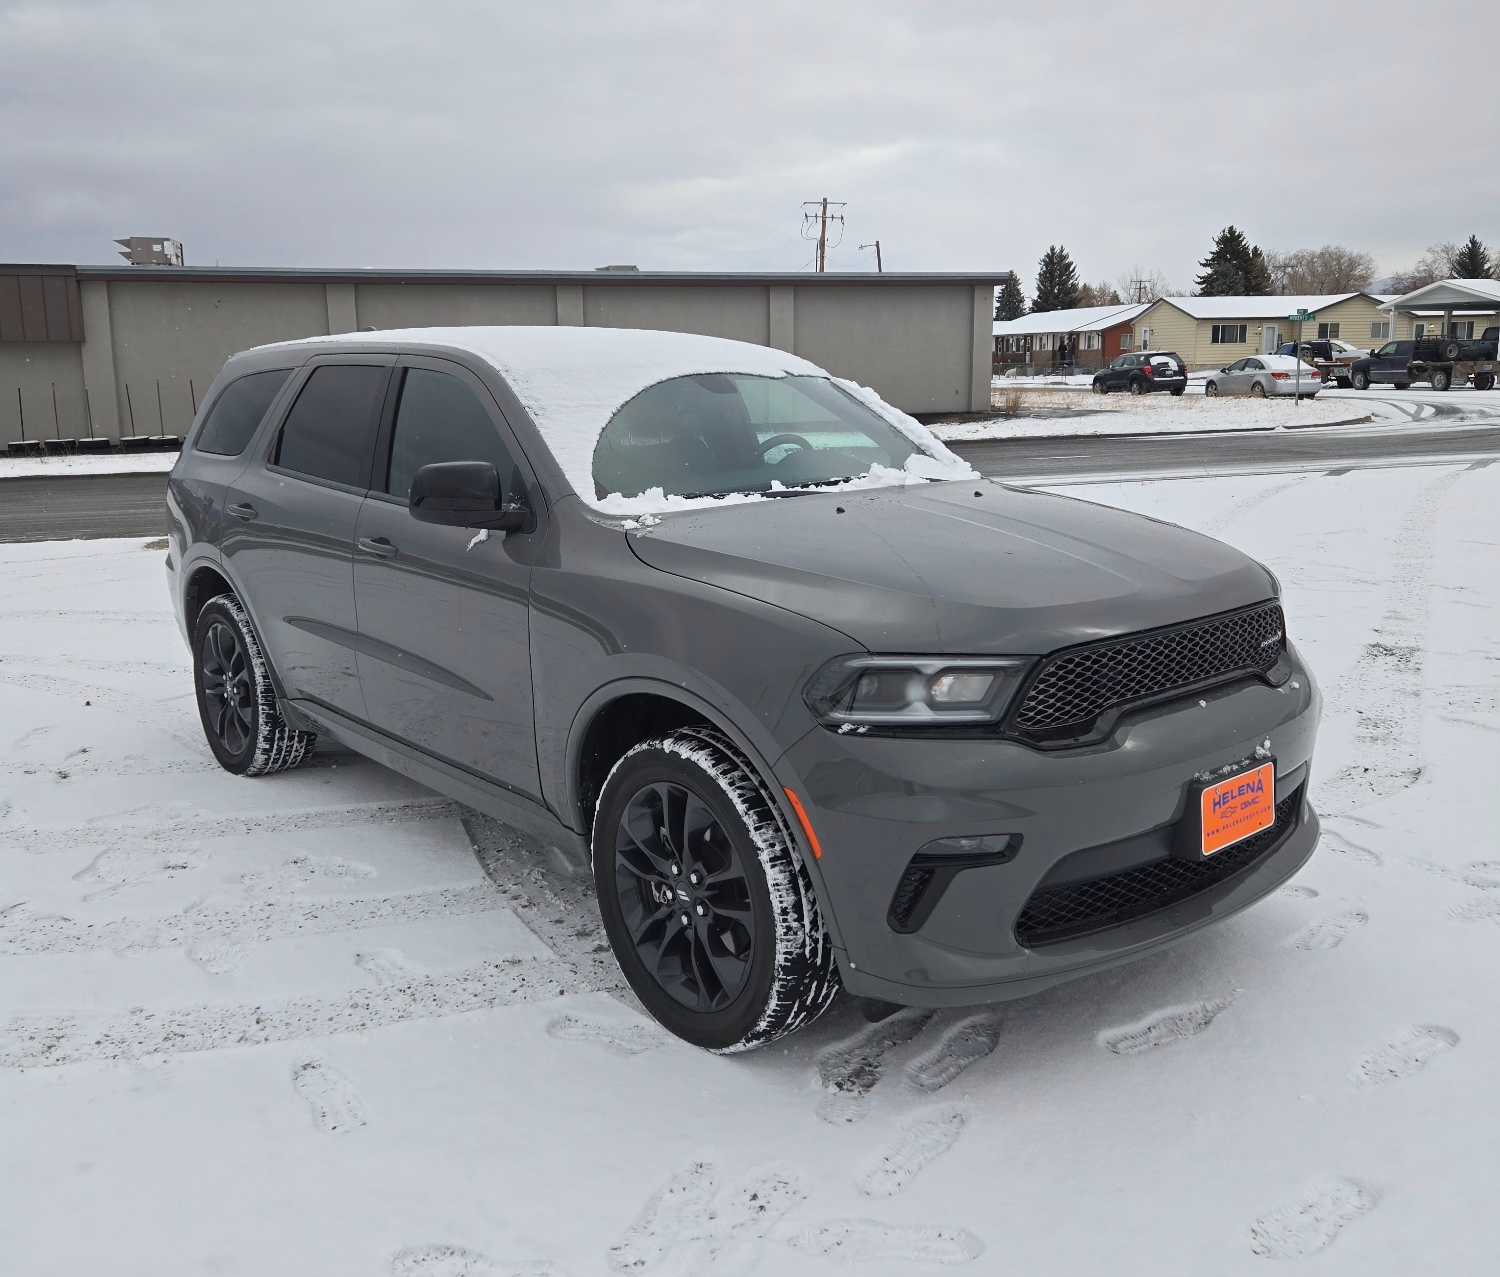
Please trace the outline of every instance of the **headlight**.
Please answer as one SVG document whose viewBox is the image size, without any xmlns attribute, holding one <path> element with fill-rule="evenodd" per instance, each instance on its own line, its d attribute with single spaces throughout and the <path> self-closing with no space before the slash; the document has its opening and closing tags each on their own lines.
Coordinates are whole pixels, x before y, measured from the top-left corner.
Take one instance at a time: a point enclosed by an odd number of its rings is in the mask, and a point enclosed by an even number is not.
<svg viewBox="0 0 1500 1277">
<path fill-rule="evenodd" d="M 835 659 L 819 669 L 803 694 L 811 711 L 827 725 L 927 727 L 998 722 L 1032 662 L 1028 657 L 942 658 L 883 656 L 849 656 Z"/>
</svg>

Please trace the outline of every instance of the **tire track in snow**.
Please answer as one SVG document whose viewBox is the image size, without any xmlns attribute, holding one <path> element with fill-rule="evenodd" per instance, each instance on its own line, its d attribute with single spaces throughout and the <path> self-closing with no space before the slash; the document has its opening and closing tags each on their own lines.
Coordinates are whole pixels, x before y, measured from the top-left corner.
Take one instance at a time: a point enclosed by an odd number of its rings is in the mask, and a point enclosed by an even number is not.
<svg viewBox="0 0 1500 1277">
<path fill-rule="evenodd" d="M 350 1081 L 341 1073 L 319 1060 L 313 1059 L 298 1065 L 293 1072 L 293 1086 L 308 1105 L 318 1129 L 328 1133 L 346 1132 L 366 1125 L 366 1119 L 363 1101 Z"/>
<path fill-rule="evenodd" d="M 1377 1198 L 1371 1189 L 1351 1179 L 1331 1177 L 1307 1186 L 1297 1199 L 1257 1219 L 1250 1228 L 1252 1252 L 1263 1257 L 1279 1259 L 1299 1259 L 1313 1254 L 1330 1246 L 1343 1229 L 1375 1207 Z"/>
<path fill-rule="evenodd" d="M 962 1134 L 968 1119 L 966 1111 L 958 1105 L 946 1105 L 918 1114 L 904 1125 L 893 1142 L 856 1176 L 855 1185 L 859 1192 L 871 1198 L 892 1198 L 902 1192 L 916 1175 L 952 1148 Z"/>
<path fill-rule="evenodd" d="M 934 1012 L 907 1008 L 882 1021 L 868 1026 L 852 1037 L 823 1051 L 817 1059 L 818 1079 L 825 1092 L 817 1107 L 818 1117 L 831 1124 L 852 1124 L 864 1116 L 866 1097 L 879 1081 L 891 1053 L 915 1038 L 932 1020 Z"/>
<path fill-rule="evenodd" d="M 1384 801 L 1412 786 L 1421 778 L 1425 765 L 1422 738 L 1423 657 L 1428 636 L 1434 527 L 1444 501 L 1465 471 L 1452 470 L 1429 481 L 1404 517 L 1395 538 L 1384 612 L 1355 664 L 1340 681 L 1329 705 L 1355 716 L 1353 762 L 1331 777 L 1319 790 L 1320 803 L 1335 815 L 1362 807 L 1370 801 Z"/>
<path fill-rule="evenodd" d="M 1376 1086 L 1405 1078 L 1423 1070 L 1432 1059 L 1456 1047 L 1460 1040 L 1459 1035 L 1445 1026 L 1432 1024 L 1408 1026 L 1383 1045 L 1358 1061 L 1351 1073 L 1352 1080 L 1359 1086 Z"/>
<path fill-rule="evenodd" d="M 208 1051 L 364 1031 L 411 1020 L 435 1018 L 547 999 L 582 990 L 563 987 L 557 963 L 549 958 L 507 958 L 378 988 L 365 986 L 332 996 L 305 995 L 272 1002 L 198 1004 L 172 1008 L 138 1008 L 115 1014 L 14 1015 L 0 1030 L 0 1068 L 50 1067 L 92 1060 L 118 1060 L 157 1055 Z"/>
<path fill-rule="evenodd" d="M 1203 1033 L 1231 1003 L 1232 997 L 1220 997 L 1199 1002 L 1166 1008 L 1138 1021 L 1101 1032 L 1098 1036 L 1099 1044 L 1116 1055 L 1131 1055 L 1140 1054 L 1157 1047 L 1182 1041 Z"/>
<path fill-rule="evenodd" d="M 22 904 L 0 915 L 0 952 L 19 954 L 79 953 L 98 951 L 133 953 L 175 948 L 201 943 L 222 945 L 253 944 L 287 936 L 330 933 L 442 917 L 458 917 L 505 909 L 505 904 L 488 882 L 466 886 L 385 896 L 319 898 L 263 896 L 225 907 L 192 906 L 180 912 L 151 916 L 129 916 L 97 921 L 34 912 Z"/>
<path fill-rule="evenodd" d="M 483 1253 L 456 1245 L 437 1244 L 405 1248 L 391 1257 L 390 1277 L 564 1277 L 557 1268 L 548 1260 L 499 1263 Z"/>
</svg>

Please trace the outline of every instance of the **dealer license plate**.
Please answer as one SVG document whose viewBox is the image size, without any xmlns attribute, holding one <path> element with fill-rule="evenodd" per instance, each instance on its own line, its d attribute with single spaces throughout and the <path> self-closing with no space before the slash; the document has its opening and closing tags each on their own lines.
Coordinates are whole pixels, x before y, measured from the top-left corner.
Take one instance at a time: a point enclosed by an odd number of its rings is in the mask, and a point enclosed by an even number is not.
<svg viewBox="0 0 1500 1277">
<path fill-rule="evenodd" d="M 1207 858 L 1272 826 L 1275 819 L 1275 765 L 1273 760 L 1254 764 L 1228 777 L 1205 784 L 1200 794 L 1200 856 Z"/>
</svg>

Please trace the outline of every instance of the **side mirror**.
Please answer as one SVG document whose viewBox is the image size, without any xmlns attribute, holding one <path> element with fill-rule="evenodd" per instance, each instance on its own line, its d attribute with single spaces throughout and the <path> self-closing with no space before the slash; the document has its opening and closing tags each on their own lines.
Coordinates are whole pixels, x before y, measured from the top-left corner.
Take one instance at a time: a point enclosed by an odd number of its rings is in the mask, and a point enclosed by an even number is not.
<svg viewBox="0 0 1500 1277">
<path fill-rule="evenodd" d="M 420 468 L 413 478 L 409 498 L 410 514 L 419 521 L 450 526 L 507 531 L 525 528 L 529 513 L 521 502 L 504 503 L 499 473 L 491 462 L 455 461 L 428 464 Z"/>
<path fill-rule="evenodd" d="M 1221 367 L 1218 371 L 1221 373 L 1226 373 L 1229 371 L 1228 367 Z"/>
</svg>

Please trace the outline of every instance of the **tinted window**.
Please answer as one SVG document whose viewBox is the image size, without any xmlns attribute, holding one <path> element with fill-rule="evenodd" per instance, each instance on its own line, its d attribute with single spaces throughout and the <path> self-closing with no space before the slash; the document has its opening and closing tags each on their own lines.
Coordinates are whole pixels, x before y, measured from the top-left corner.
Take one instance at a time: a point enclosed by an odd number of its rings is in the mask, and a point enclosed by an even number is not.
<svg viewBox="0 0 1500 1277">
<path fill-rule="evenodd" d="M 413 476 L 420 467 L 432 463 L 450 461 L 488 461 L 494 464 L 507 491 L 512 487 L 511 462 L 494 423 L 475 392 L 459 378 L 448 374 L 417 368 L 406 371 L 395 424 L 386 491 L 404 499 L 408 496 Z"/>
<path fill-rule="evenodd" d="M 714 373 L 669 379 L 641 392 L 616 412 L 602 433 L 594 452 L 593 471 L 597 496 L 638 495 L 653 487 L 681 496 L 767 491 L 777 482 L 788 488 L 835 482 L 867 474 L 875 464 L 900 470 L 918 448 L 880 415 L 821 376 L 771 377 Z"/>
<path fill-rule="evenodd" d="M 340 366 L 330 365 L 317 368 L 303 387 L 280 433 L 275 464 L 298 473 L 362 488 L 366 486 L 381 401 L 389 370 L 384 366 L 360 365 Z"/>
<path fill-rule="evenodd" d="M 242 452 L 260 424 L 270 404 L 290 374 L 290 369 L 279 369 L 245 376 L 233 382 L 219 395 L 193 444 L 196 451 L 235 457 Z"/>
</svg>

